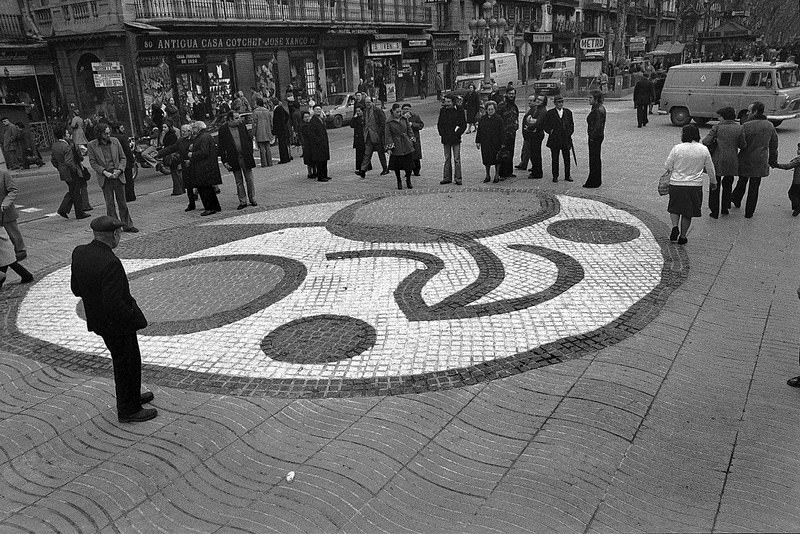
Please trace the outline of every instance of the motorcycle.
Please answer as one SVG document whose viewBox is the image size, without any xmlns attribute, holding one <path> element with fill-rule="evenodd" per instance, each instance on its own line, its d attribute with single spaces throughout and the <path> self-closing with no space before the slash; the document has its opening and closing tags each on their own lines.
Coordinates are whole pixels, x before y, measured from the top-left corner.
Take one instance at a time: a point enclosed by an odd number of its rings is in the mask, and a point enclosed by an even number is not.
<svg viewBox="0 0 800 534">
<path fill-rule="evenodd" d="M 138 176 L 141 157 L 140 153 L 137 154 L 137 145 L 136 138 L 132 137 L 128 137 L 128 145 L 130 150 L 133 155 L 134 153 L 134 159 L 132 167 L 132 178 L 135 182 Z"/>
</svg>

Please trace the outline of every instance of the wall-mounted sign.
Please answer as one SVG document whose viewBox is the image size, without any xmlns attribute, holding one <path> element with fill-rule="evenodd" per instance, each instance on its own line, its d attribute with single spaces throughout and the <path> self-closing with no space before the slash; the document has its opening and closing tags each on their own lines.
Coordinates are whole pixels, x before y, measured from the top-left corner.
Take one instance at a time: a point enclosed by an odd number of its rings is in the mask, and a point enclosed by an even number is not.
<svg viewBox="0 0 800 534">
<path fill-rule="evenodd" d="M 604 38 L 593 37 L 591 38 L 584 38 L 580 40 L 580 48 L 584 50 L 596 50 L 603 49 L 605 44 Z"/>
<path fill-rule="evenodd" d="M 99 73 L 95 72 L 93 75 L 94 83 L 95 87 L 123 87 L 124 85 L 122 73 L 118 71 L 102 71 Z"/>
<path fill-rule="evenodd" d="M 226 51 L 259 48 L 316 48 L 319 43 L 319 35 L 250 35 L 197 37 L 193 36 L 163 36 L 141 35 L 137 37 L 137 47 L 140 51 L 147 52 L 210 50 L 222 50 Z"/>
<path fill-rule="evenodd" d="M 368 43 L 367 51 L 367 55 L 376 56 L 381 56 L 402 55 L 402 46 L 401 41 L 372 41 Z"/>
<path fill-rule="evenodd" d="M 197 65 L 202 63 L 200 54 L 194 54 L 188 53 L 186 54 L 179 54 L 175 55 L 175 59 L 178 65 Z"/>
<path fill-rule="evenodd" d="M 429 46 L 429 42 L 428 41 L 424 39 L 419 39 L 421 40 L 408 40 L 408 47 L 412 48 L 415 47 L 424 47 Z"/>
<path fill-rule="evenodd" d="M 553 34 L 548 32 L 525 32 L 525 38 L 528 42 L 533 43 L 549 43 L 553 42 Z"/>
<path fill-rule="evenodd" d="M 121 70 L 120 62 L 116 61 L 111 61 L 107 62 L 92 62 L 91 64 L 92 70 L 97 72 L 102 71 L 117 71 Z"/>
</svg>

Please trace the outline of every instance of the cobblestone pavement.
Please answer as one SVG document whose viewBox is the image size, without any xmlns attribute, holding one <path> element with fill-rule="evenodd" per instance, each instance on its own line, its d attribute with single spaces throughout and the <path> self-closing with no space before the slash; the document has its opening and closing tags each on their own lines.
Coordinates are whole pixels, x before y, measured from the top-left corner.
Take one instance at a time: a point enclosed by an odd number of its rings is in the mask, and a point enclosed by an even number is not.
<svg viewBox="0 0 800 534">
<path fill-rule="evenodd" d="M 798 219 L 792 219 L 786 198 L 789 174 L 777 172 L 764 185 L 755 218 L 696 219 L 685 247 L 669 243 L 665 202 L 654 193 L 659 166 L 679 134 L 663 116 L 637 132 L 629 102 L 610 103 L 603 188 L 588 193 L 580 188 L 585 152 L 570 184 L 516 178 L 485 188 L 476 150 L 464 141 L 465 186 L 438 186 L 442 158 L 431 123 L 424 131 L 425 167 L 413 190 L 395 191 L 392 179 L 353 176 L 348 131 L 332 131 L 331 183 L 311 182 L 298 162 L 256 171 L 259 207 L 237 212 L 232 176 L 225 177 L 220 216 L 199 218 L 166 191 L 143 196 L 130 206 L 142 234 L 124 237 L 119 251 L 131 279 L 132 291 L 152 323 L 139 337 L 145 360 L 144 381 L 155 394 L 159 417 L 142 425 L 117 424 L 109 359 L 99 338 L 85 331 L 81 306 L 68 290 L 69 250 L 91 238 L 86 221 L 43 219 L 22 225 L 37 283 L 20 286 L 12 276 L 0 294 L 0 495 L 0 532 L 675 532 L 800 530 L 800 430 L 800 393 L 784 384 L 797 370 Z M 781 128 L 781 160 L 790 158 L 800 124 Z M 568 102 L 580 124 L 588 111 L 581 102 Z M 430 98 L 418 106 L 430 115 L 436 103 Z M 579 158 L 586 135 L 576 134 Z"/>
</svg>

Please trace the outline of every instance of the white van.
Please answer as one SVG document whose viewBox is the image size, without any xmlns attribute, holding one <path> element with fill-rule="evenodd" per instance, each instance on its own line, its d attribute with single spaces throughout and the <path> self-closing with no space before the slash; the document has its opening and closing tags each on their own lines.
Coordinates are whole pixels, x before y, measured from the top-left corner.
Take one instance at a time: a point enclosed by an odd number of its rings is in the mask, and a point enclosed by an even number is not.
<svg viewBox="0 0 800 534">
<path fill-rule="evenodd" d="M 480 90 L 484 76 L 483 68 L 485 59 L 483 55 L 464 58 L 459 60 L 455 85 L 453 93 L 464 94 L 469 88 L 470 84 L 474 84 L 476 89 Z M 501 89 L 506 87 L 509 81 L 518 85 L 518 71 L 516 54 L 510 53 L 491 53 L 490 58 L 490 78 L 492 83 L 496 83 Z"/>
<path fill-rule="evenodd" d="M 766 116 L 776 127 L 783 121 L 800 117 L 800 77 L 797 64 L 784 62 L 743 62 L 723 61 L 677 65 L 669 68 L 661 95 L 659 109 L 669 113 L 672 123 L 677 126 L 684 126 L 693 119 L 699 124 L 705 124 L 708 120 L 717 118 L 716 111 L 724 107 L 732 107 L 741 119 L 751 102 L 758 101 L 764 103 Z"/>
<path fill-rule="evenodd" d="M 566 85 L 565 79 L 574 77 L 576 68 L 576 57 L 561 57 L 548 60 L 543 63 L 542 70 L 538 79 L 533 82 L 535 92 L 537 94 L 551 95 L 560 94 Z"/>
</svg>

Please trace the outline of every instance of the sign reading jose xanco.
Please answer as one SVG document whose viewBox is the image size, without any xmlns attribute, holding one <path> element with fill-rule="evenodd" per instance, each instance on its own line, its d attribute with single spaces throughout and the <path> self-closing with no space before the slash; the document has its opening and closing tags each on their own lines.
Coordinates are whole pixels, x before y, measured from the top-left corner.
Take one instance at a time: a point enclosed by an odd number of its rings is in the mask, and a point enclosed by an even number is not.
<svg viewBox="0 0 800 534">
<path fill-rule="evenodd" d="M 319 35 L 266 35 L 196 36 L 161 36 L 143 35 L 137 36 L 137 47 L 139 51 L 150 52 L 212 50 L 222 50 L 227 51 L 239 49 L 268 48 L 313 48 L 319 45 Z"/>
</svg>

